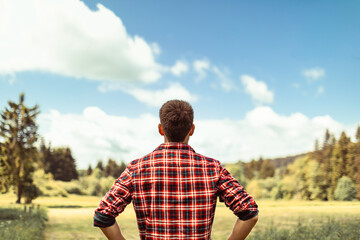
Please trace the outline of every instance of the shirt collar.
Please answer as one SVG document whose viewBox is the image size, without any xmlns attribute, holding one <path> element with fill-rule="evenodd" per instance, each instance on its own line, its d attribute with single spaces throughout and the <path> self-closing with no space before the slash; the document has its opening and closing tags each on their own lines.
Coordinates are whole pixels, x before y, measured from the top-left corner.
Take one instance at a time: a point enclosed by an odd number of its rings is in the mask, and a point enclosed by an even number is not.
<svg viewBox="0 0 360 240">
<path fill-rule="evenodd" d="M 184 150 L 196 152 L 195 151 L 190 145 L 184 143 L 172 142 L 166 142 L 168 143 L 164 143 L 158 146 L 154 151 L 163 150 Z"/>
</svg>

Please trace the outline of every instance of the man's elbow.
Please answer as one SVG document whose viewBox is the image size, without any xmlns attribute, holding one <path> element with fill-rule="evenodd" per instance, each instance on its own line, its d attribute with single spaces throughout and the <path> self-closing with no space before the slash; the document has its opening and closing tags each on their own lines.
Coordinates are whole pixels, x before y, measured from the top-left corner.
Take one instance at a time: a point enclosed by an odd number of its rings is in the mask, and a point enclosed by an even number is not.
<svg viewBox="0 0 360 240">
<path fill-rule="evenodd" d="M 247 220 L 247 221 L 251 222 L 255 225 L 257 223 L 258 219 L 258 213 L 257 215 Z"/>
</svg>

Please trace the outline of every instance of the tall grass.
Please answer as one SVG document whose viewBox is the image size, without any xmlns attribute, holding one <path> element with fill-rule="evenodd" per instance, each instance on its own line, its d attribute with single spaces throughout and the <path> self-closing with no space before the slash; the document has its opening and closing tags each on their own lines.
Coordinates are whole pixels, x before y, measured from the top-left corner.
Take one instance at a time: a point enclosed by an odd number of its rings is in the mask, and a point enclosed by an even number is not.
<svg viewBox="0 0 360 240">
<path fill-rule="evenodd" d="M 248 240 L 263 240 L 267 239 L 286 240 L 319 240 L 317 239 L 326 240 L 353 240 L 360 239 L 360 234 L 359 221 L 348 221 L 342 222 L 331 219 L 328 219 L 328 221 L 319 225 L 315 226 L 309 225 L 304 225 L 299 219 L 297 226 L 290 229 L 284 228 L 280 228 L 274 224 L 272 224 L 264 229 L 263 231 L 255 231 L 249 236 Z"/>
<path fill-rule="evenodd" d="M 45 228 L 45 223 L 47 220 L 47 211 L 43 208 L 35 209 L 30 213 L 26 212 L 22 209 L 14 207 L 7 208 L 0 208 L 0 233 L 1 239 L 14 240 L 24 239 L 29 240 L 38 240 L 43 239 L 43 232 Z"/>
</svg>

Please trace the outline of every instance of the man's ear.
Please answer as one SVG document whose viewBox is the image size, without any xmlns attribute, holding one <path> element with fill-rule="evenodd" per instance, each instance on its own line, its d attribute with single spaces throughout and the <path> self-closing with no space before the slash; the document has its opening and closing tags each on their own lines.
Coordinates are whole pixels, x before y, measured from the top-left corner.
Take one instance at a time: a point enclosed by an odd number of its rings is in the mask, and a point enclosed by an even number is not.
<svg viewBox="0 0 360 240">
<path fill-rule="evenodd" d="M 195 128 L 195 125 L 193 124 L 189 133 L 189 136 L 192 136 L 194 132 Z"/>
<path fill-rule="evenodd" d="M 158 126 L 158 130 L 160 135 L 164 136 L 164 132 L 161 124 L 159 122 Z"/>
</svg>

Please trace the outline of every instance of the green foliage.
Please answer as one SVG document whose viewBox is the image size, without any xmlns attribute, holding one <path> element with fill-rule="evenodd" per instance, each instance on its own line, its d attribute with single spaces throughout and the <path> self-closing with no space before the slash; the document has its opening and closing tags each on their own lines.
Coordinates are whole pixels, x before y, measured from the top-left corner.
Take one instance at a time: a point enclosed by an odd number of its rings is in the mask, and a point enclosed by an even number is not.
<svg viewBox="0 0 360 240">
<path fill-rule="evenodd" d="M 42 162 L 43 167 L 46 173 L 51 173 L 55 180 L 66 181 L 70 181 L 74 179 L 78 179 L 78 173 L 76 169 L 75 159 L 73 157 L 70 148 L 64 148 L 60 147 L 52 149 L 48 147 L 42 142 L 40 149 L 41 156 Z"/>
<path fill-rule="evenodd" d="M 33 240 L 39 240 L 43 239 L 43 232 L 45 228 L 45 223 L 47 220 L 47 213 L 45 209 L 34 209 L 31 213 L 25 212 L 21 209 L 13 208 L 0 208 L 0 233 L 1 239 L 14 240 L 22 239 Z"/>
<path fill-rule="evenodd" d="M 273 164 L 269 159 L 264 160 L 261 156 L 258 161 L 252 160 L 251 162 L 245 163 L 244 164 L 245 170 L 245 174 L 246 178 L 250 180 L 254 178 L 265 179 L 269 177 L 273 177 L 275 172 L 275 168 Z"/>
<path fill-rule="evenodd" d="M 335 190 L 335 199 L 345 201 L 350 201 L 356 198 L 357 192 L 356 188 L 355 188 L 353 183 L 349 177 L 345 176 L 343 176 L 343 177 L 339 179 L 337 186 Z"/>
<path fill-rule="evenodd" d="M 2 113 L 1 111 L 0 126 L 1 153 L 4 154 L 0 160 L 0 173 L 1 191 L 7 191 L 10 186 L 15 186 L 17 193 L 17 203 L 20 203 L 25 185 L 32 182 L 31 174 L 34 170 L 33 165 L 37 156 L 37 151 L 34 145 L 37 140 L 37 126 L 35 121 L 38 114 L 39 113 L 37 104 L 31 108 L 26 107 L 24 103 L 24 94 L 21 94 L 19 98 L 19 103 L 9 101 L 8 105 Z"/>
<path fill-rule="evenodd" d="M 25 203 L 31 203 L 33 199 L 34 199 L 40 196 L 41 192 L 40 190 L 35 184 L 31 183 L 32 184 L 26 184 L 24 187 L 24 194 L 23 194 L 25 198 Z"/>
<path fill-rule="evenodd" d="M 340 138 L 337 142 L 334 136 L 327 130 L 325 134 L 323 148 L 306 154 L 301 157 L 296 158 L 294 162 L 288 165 L 285 171 L 276 168 L 276 175 L 271 167 L 273 163 L 271 160 L 264 160 L 261 158 L 257 161 L 253 160 L 248 163 L 244 163 L 246 180 L 247 183 L 246 190 L 257 198 L 290 199 L 321 200 L 332 200 L 336 197 L 338 199 L 345 199 L 345 193 L 340 193 L 340 189 L 344 190 L 345 187 L 338 187 L 338 195 L 334 196 L 339 181 L 343 176 L 347 176 L 355 184 L 349 191 L 350 187 L 345 188 L 351 193 L 351 197 L 360 199 L 360 142 L 353 143 L 350 139 L 343 131 Z M 230 168 L 231 173 L 236 173 L 237 169 Z"/>
<path fill-rule="evenodd" d="M 55 196 L 67 197 L 68 195 L 65 189 L 61 186 L 61 182 L 52 180 L 54 179 L 51 173 L 45 173 L 43 169 L 40 169 L 34 172 L 34 182 L 39 188 L 41 197 L 42 196 L 56 197 Z"/>
<path fill-rule="evenodd" d="M 121 163 L 121 165 L 118 165 L 115 160 L 114 160 L 110 158 L 108 161 L 108 162 L 103 171 L 105 177 L 112 176 L 114 178 L 118 178 L 124 170 L 125 170 L 126 166 L 124 162 Z"/>
<path fill-rule="evenodd" d="M 245 167 L 243 162 L 239 161 L 239 162 L 233 164 L 229 163 L 225 165 L 225 167 L 231 174 L 242 186 L 246 186 L 246 180 L 245 171 Z"/>
</svg>

